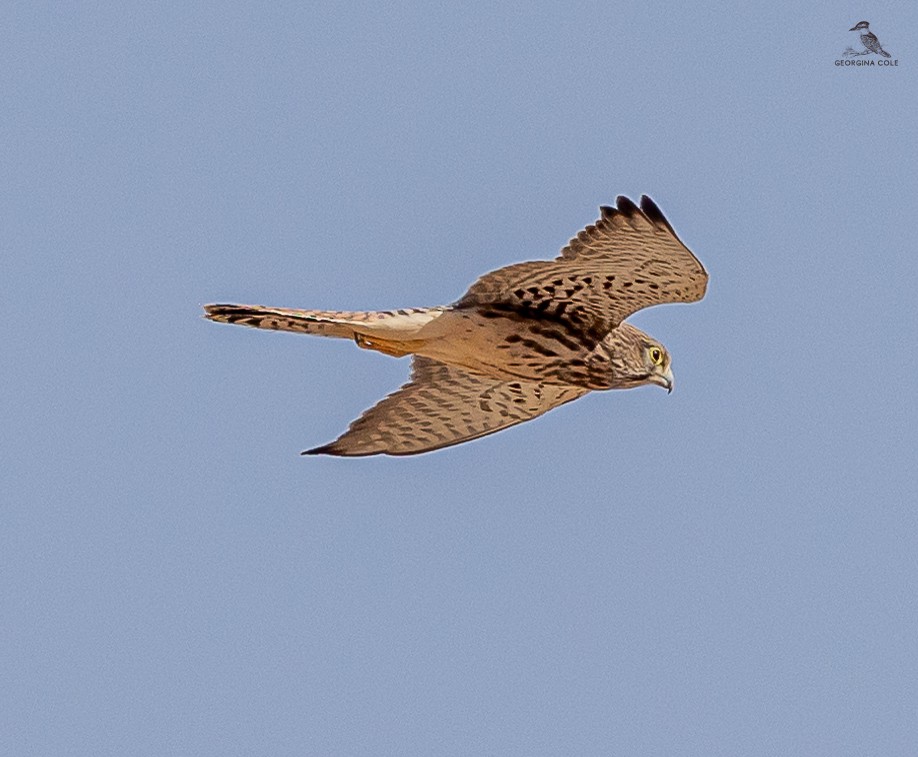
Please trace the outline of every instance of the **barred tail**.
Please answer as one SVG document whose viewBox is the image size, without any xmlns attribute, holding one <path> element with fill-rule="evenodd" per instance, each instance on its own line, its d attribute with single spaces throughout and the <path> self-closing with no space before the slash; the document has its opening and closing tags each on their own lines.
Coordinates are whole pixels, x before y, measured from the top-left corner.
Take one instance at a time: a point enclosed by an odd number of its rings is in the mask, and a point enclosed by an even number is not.
<svg viewBox="0 0 918 757">
<path fill-rule="evenodd" d="M 362 336 L 397 337 L 410 337 L 443 312 L 441 308 L 419 308 L 388 311 L 341 311 L 307 310 L 231 304 L 212 304 L 204 306 L 205 317 L 216 322 L 234 324 L 264 329 L 296 332 L 331 337 L 354 339 Z"/>
</svg>

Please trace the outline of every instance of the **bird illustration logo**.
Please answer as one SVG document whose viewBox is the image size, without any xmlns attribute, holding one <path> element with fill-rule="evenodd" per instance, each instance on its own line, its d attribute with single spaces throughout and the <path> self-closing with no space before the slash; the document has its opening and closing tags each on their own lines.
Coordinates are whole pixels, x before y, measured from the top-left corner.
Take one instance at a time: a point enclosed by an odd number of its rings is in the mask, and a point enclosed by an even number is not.
<svg viewBox="0 0 918 757">
<path fill-rule="evenodd" d="M 869 30 L 869 23 L 866 21 L 861 21 L 848 31 L 860 31 L 859 38 L 865 49 L 860 52 L 856 51 L 852 48 L 848 47 L 845 52 L 845 56 L 861 56 L 873 53 L 880 55 L 886 58 L 891 58 L 890 54 L 883 49 L 876 35 Z"/>
</svg>

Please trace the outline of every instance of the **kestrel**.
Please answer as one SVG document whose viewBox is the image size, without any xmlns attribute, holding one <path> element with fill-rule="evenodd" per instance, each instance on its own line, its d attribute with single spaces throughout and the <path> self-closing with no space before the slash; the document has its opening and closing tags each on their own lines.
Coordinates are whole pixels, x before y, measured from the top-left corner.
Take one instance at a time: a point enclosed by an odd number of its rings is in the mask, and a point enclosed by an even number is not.
<svg viewBox="0 0 918 757">
<path fill-rule="evenodd" d="M 600 207 L 601 218 L 577 234 L 554 260 L 517 263 L 483 275 L 458 302 L 448 306 L 365 312 L 306 310 L 227 304 L 205 305 L 206 317 L 217 322 L 351 339 L 360 347 L 397 357 L 414 355 L 410 381 L 363 414 L 336 441 L 301 453 L 344 456 L 411 455 L 465 442 L 540 416 L 593 390 L 624 389 L 653 383 L 671 391 L 674 383 L 669 353 L 658 341 L 623 320 L 638 310 L 657 304 L 698 301 L 704 296 L 708 277 L 704 267 L 679 238 L 651 197 L 642 196 L 639 207 L 626 197 L 617 197 L 617 207 Z"/>
</svg>

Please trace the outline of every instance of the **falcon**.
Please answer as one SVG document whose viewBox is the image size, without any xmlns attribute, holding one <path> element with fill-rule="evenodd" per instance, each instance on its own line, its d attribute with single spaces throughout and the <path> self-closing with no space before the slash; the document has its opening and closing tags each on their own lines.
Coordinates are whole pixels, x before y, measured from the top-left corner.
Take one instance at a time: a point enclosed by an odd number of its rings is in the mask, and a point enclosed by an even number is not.
<svg viewBox="0 0 918 757">
<path fill-rule="evenodd" d="M 658 341 L 624 320 L 643 308 L 664 303 L 695 302 L 704 297 L 708 276 L 703 266 L 678 237 L 652 198 L 642 195 L 639 205 L 620 195 L 615 207 L 601 206 L 599 219 L 572 238 L 556 259 L 513 264 L 482 276 L 454 305 L 364 312 L 289 309 L 235 304 L 206 304 L 205 317 L 216 322 L 353 340 L 359 347 L 398 357 L 413 355 L 410 381 L 363 414 L 337 440 L 301 453 L 307 455 L 363 456 L 380 454 L 413 455 L 472 440 L 532 419 L 595 390 L 624 389 L 653 384 L 672 392 L 674 382 L 669 351 Z"/>
</svg>

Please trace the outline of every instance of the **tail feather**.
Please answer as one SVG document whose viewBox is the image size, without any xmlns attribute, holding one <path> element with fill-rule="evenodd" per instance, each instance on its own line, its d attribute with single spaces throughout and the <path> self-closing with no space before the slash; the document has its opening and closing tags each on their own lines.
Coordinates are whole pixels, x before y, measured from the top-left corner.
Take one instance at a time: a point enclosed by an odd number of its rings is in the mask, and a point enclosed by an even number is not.
<svg viewBox="0 0 918 757">
<path fill-rule="evenodd" d="M 308 310 L 229 304 L 212 304 L 204 306 L 205 317 L 216 322 L 234 324 L 264 329 L 304 333 L 322 336 L 353 339 L 359 336 L 410 336 L 443 312 L 443 308 L 421 308 L 390 311 L 342 311 Z"/>
</svg>

